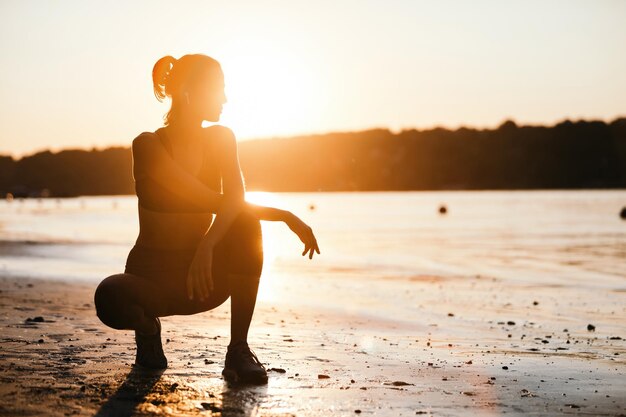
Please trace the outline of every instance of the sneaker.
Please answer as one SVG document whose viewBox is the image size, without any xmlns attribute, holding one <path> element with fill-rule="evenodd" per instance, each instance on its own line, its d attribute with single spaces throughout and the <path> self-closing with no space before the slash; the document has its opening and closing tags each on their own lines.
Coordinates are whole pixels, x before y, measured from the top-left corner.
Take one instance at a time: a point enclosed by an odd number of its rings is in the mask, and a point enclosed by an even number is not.
<svg viewBox="0 0 626 417">
<path fill-rule="evenodd" d="M 265 384 L 268 382 L 267 372 L 265 368 L 258 359 L 255 353 L 249 347 L 246 341 L 240 341 L 233 344 L 229 344 L 225 361 L 225 366 L 222 372 L 223 378 L 229 382 L 235 382 Z"/>
<path fill-rule="evenodd" d="M 157 333 L 154 335 L 144 335 L 135 331 L 135 338 L 137 349 L 135 364 L 146 368 L 155 369 L 164 369 L 168 367 L 167 359 L 164 354 L 161 339 L 161 324 L 159 318 L 155 318 L 157 326 Z"/>
</svg>

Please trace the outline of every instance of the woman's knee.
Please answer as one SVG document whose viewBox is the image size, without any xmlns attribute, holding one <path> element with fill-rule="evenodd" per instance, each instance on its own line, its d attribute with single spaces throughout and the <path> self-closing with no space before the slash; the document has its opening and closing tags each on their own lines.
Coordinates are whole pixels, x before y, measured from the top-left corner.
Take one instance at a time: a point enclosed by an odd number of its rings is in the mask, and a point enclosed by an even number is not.
<svg viewBox="0 0 626 417">
<path fill-rule="evenodd" d="M 245 210 L 239 213 L 233 222 L 232 228 L 236 235 L 244 235 L 261 239 L 261 235 L 262 233 L 260 220 L 254 215 L 250 212 Z"/>
<path fill-rule="evenodd" d="M 123 322 L 121 323 L 117 313 L 121 312 L 120 303 L 121 289 L 119 283 L 120 275 L 114 275 L 104 279 L 97 287 L 94 294 L 94 302 L 96 309 L 96 313 L 99 319 L 106 325 L 113 328 L 118 329 L 124 328 Z"/>
<path fill-rule="evenodd" d="M 231 248 L 231 265 L 230 272 L 235 273 L 260 276 L 264 259 L 262 233 L 260 221 L 252 214 L 245 212 L 238 216 L 238 228 L 234 234 L 234 239 Z"/>
</svg>

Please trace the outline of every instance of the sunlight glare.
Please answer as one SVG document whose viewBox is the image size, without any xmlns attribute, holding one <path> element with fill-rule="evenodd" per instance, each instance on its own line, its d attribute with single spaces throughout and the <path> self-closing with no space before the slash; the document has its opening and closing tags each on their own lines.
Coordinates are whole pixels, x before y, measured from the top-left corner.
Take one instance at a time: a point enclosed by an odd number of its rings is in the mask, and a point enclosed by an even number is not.
<svg viewBox="0 0 626 417">
<path fill-rule="evenodd" d="M 294 133 L 319 129 L 321 115 L 315 110 L 320 107 L 323 95 L 320 78 L 312 66 L 307 64 L 307 58 L 278 50 L 267 44 L 231 47 L 221 60 L 225 75 L 225 90 L 227 99 L 220 122 L 232 128 L 238 138 L 255 138 L 294 134 Z"/>
</svg>

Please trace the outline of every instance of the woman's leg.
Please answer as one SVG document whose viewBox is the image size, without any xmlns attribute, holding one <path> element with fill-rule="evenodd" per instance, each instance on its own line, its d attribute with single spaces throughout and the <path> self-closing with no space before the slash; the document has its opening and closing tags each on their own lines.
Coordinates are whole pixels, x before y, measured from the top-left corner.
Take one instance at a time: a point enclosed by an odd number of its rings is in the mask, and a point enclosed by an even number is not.
<svg viewBox="0 0 626 417">
<path fill-rule="evenodd" d="M 228 245 L 229 252 L 228 261 L 228 273 L 231 297 L 231 340 L 228 346 L 222 374 L 225 380 L 232 382 L 248 382 L 258 384 L 266 384 L 268 380 L 267 371 L 254 352 L 248 346 L 247 337 L 256 302 L 257 295 L 263 263 L 263 250 L 261 228 L 260 221 L 250 214 L 244 213 L 238 216 L 237 220 L 229 234 Z"/>
<path fill-rule="evenodd" d="M 263 262 L 263 252 L 261 226 L 259 220 L 251 214 L 244 212 L 236 218 L 225 237 L 219 243 L 214 250 L 213 279 L 215 288 L 209 299 L 202 302 L 197 299 L 188 300 L 185 282 L 187 265 L 194 254 L 160 250 L 156 251 L 135 247 L 129 256 L 131 267 L 159 277 L 155 280 L 128 273 L 113 275 L 102 281 L 96 291 L 94 299 L 98 316 L 104 324 L 116 329 L 132 329 L 148 334 L 155 332 L 154 318 L 172 315 L 188 315 L 210 310 L 215 308 L 231 297 L 231 337 L 233 341 L 246 340 L 255 305 Z M 175 266 L 172 270 L 168 266 Z"/>
<path fill-rule="evenodd" d="M 110 327 L 121 330 L 136 330 L 145 334 L 151 334 L 157 331 L 154 318 L 164 315 L 167 309 L 167 298 L 161 287 L 153 281 L 127 273 L 110 276 L 102 281 L 95 291 L 94 300 L 98 317 L 105 324 Z"/>
<path fill-rule="evenodd" d="M 246 341 L 255 306 L 263 263 L 263 252 L 262 233 L 260 221 L 252 215 L 245 212 L 239 215 L 228 234 L 228 246 L 229 254 L 228 271 L 231 299 L 231 344 L 240 341 Z"/>
<path fill-rule="evenodd" d="M 226 277 L 222 280 L 217 279 L 215 285 L 216 291 L 206 300 L 202 303 L 197 299 L 187 300 L 184 284 L 185 275 L 181 273 L 172 273 L 171 279 L 181 281 L 183 285 L 168 285 L 162 281 L 156 281 L 128 273 L 124 273 L 111 276 L 103 280 L 96 289 L 94 299 L 98 316 L 103 323 L 112 328 L 121 329 L 136 330 L 145 334 L 154 334 L 157 330 L 154 318 L 180 314 L 192 314 L 213 309 L 223 303 L 229 295 Z"/>
<path fill-rule="evenodd" d="M 248 332 L 255 307 L 259 284 L 261 276 L 240 274 L 230 274 L 231 292 L 231 344 L 241 341 L 247 341 Z"/>
</svg>

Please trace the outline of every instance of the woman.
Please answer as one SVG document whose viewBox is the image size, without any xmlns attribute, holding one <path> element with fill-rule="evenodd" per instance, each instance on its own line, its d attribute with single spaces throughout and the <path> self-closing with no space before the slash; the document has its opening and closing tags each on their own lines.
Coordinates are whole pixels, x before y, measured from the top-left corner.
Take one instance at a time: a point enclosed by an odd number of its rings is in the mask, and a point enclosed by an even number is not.
<svg viewBox="0 0 626 417">
<path fill-rule="evenodd" d="M 154 132 L 143 132 L 132 143 L 133 173 L 138 201 L 140 231 L 136 242 L 128 256 L 124 273 L 111 276 L 101 282 L 94 295 L 97 314 L 103 323 L 114 329 L 134 329 L 137 348 L 136 365 L 162 370 L 168 366 L 162 349 L 160 316 L 187 315 L 214 309 L 231 297 L 231 337 L 222 374 L 227 381 L 267 383 L 267 371 L 247 344 L 247 335 L 254 309 L 263 261 L 263 253 L 260 220 L 284 221 L 305 245 L 302 255 L 320 253 L 315 237 L 310 227 L 289 211 L 250 204 L 244 201 L 244 186 L 238 159 L 236 140 L 231 130 L 221 125 L 202 128 L 203 120 L 217 122 L 226 99 L 224 92 L 224 77 L 219 62 L 207 56 L 196 53 L 176 59 L 168 55 L 157 61 L 152 72 L 154 92 L 160 102 L 167 96 L 173 101 L 165 119 L 165 125 Z"/>
</svg>

